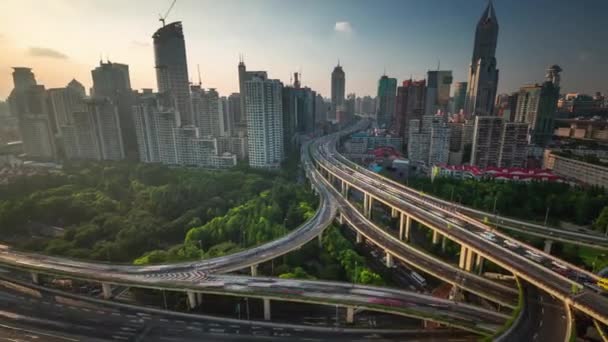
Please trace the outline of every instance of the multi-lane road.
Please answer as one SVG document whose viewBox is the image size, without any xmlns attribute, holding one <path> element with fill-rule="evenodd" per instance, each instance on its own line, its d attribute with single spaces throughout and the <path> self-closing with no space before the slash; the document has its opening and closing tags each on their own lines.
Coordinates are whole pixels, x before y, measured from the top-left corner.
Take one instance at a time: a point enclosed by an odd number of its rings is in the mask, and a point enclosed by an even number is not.
<svg viewBox="0 0 608 342">
<path fill-rule="evenodd" d="M 574 266 L 515 240 L 491 228 L 476 220 L 471 219 L 455 211 L 450 207 L 443 206 L 427 199 L 419 194 L 413 194 L 398 188 L 381 177 L 372 177 L 354 170 L 336 158 L 337 152 L 335 148 L 337 137 L 323 138 L 317 149 L 313 149 L 313 157 L 322 169 L 334 178 L 348 183 L 353 188 L 370 195 L 373 199 L 393 208 L 398 208 L 426 226 L 431 227 L 452 240 L 471 248 L 476 253 L 521 277 L 555 296 L 570 303 L 574 307 L 600 320 L 606 324 L 608 320 L 608 300 L 594 291 L 587 288 L 585 284 L 597 281 L 597 277 L 591 273 Z M 573 288 L 578 289 L 577 294 L 573 296 Z"/>
<path fill-rule="evenodd" d="M 429 341 L 447 338 L 446 332 L 436 331 L 408 330 L 324 328 L 289 324 L 277 324 L 176 313 L 168 311 L 155 310 L 111 303 L 92 302 L 70 294 L 0 280 L 0 341 L 38 341 L 61 342 L 84 341 L 199 341 L 203 340 L 224 341 L 240 340 L 245 341 L 319 341 L 327 339 L 341 341 L 364 340 L 401 340 L 414 335 Z M 467 337 L 467 335 L 452 331 L 455 341 Z"/>
</svg>

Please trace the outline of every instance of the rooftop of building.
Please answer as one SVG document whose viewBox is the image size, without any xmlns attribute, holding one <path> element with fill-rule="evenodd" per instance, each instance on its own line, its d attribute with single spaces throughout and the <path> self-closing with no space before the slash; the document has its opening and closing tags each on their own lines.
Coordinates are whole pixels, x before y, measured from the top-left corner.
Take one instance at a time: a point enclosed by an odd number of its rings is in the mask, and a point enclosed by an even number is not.
<svg viewBox="0 0 608 342">
<path fill-rule="evenodd" d="M 583 162 L 590 164 L 604 167 L 608 167 L 608 162 L 606 162 L 594 155 L 587 155 L 581 156 L 573 154 L 571 151 L 565 150 L 561 150 L 563 151 L 552 151 L 552 154 L 565 158 L 571 159 Z"/>
</svg>

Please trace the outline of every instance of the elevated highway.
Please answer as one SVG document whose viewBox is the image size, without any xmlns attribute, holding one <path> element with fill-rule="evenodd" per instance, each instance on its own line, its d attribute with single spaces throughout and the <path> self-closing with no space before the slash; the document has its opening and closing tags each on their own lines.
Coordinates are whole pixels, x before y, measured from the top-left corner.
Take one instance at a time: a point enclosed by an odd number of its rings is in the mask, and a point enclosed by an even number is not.
<svg viewBox="0 0 608 342">
<path fill-rule="evenodd" d="M 461 267 L 469 269 L 475 256 L 489 260 L 563 301 L 571 307 L 575 308 L 606 324 L 608 320 L 608 299 L 585 287 L 585 283 L 595 282 L 598 278 L 593 274 L 536 249 L 519 242 L 474 219 L 428 200 L 424 196 L 411 194 L 381 180 L 375 179 L 350 168 L 335 157 L 337 153 L 335 147 L 337 135 L 321 140 L 313 151 L 313 157 L 318 168 L 331 180 L 339 180 L 347 195 L 349 189 L 356 189 L 365 195 L 364 212 L 366 217 L 371 217 L 372 201 L 378 201 L 391 209 L 391 213 L 401 217 L 401 227 L 406 222 L 413 219 L 430 228 L 437 234 L 461 244 Z"/>
<path fill-rule="evenodd" d="M 449 208 L 462 214 L 482 222 L 487 220 L 491 224 L 506 230 L 510 230 L 520 233 L 545 239 L 547 241 L 558 241 L 570 244 L 589 247 L 597 249 L 608 250 L 608 236 L 582 228 L 581 231 L 575 231 L 547 226 L 507 217 L 475 209 L 453 202 L 447 201 L 437 197 L 427 194 L 390 179 L 380 175 L 359 165 L 340 154 L 335 145 L 328 146 L 335 159 L 344 165 L 356 171 L 360 175 L 361 179 L 373 179 L 393 188 L 398 191 L 418 198 L 423 197 L 426 201 L 438 206 Z M 367 126 L 364 121 L 362 125 L 356 126 L 357 129 L 362 129 Z"/>
</svg>

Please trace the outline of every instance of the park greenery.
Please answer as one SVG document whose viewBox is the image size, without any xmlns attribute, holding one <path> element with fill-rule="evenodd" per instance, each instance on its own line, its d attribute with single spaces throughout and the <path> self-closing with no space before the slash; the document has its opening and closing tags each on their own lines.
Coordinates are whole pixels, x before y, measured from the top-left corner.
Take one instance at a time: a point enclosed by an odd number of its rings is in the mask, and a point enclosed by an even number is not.
<svg viewBox="0 0 608 342">
<path fill-rule="evenodd" d="M 263 172 L 242 167 L 228 171 L 214 171 L 184 168 L 171 168 L 156 164 L 139 164 L 124 162 L 115 162 L 66 164 L 61 173 L 20 178 L 9 184 L 0 186 L 0 237 L 19 248 L 54 255 L 83 259 L 144 265 L 211 258 L 233 253 L 279 238 L 314 216 L 318 203 L 317 197 L 302 184 L 297 183 L 297 162 L 289 159 L 280 173 Z M 338 228 L 332 227 L 324 234 L 322 247 L 318 246 L 316 240 L 274 262 L 270 274 L 286 278 L 345 280 L 364 284 L 383 284 L 381 277 L 366 267 L 365 259 L 354 251 L 354 247 L 340 232 Z M 51 238 L 40 233 L 40 227 L 60 227 L 64 229 L 63 235 Z"/>
<path fill-rule="evenodd" d="M 433 179 L 420 177 L 407 180 L 408 185 L 421 191 L 438 197 L 492 213 L 531 221 L 544 222 L 546 216 L 550 225 L 558 225 L 560 220 L 580 225 L 591 225 L 596 229 L 603 232 L 607 225 L 593 224 L 604 208 L 608 206 L 608 194 L 603 188 L 595 187 L 572 187 L 567 184 L 551 182 L 506 182 L 490 180 L 474 180 L 470 179 L 462 180 L 444 177 L 440 177 Z M 608 223 L 608 210 L 604 215 L 602 222 Z"/>
</svg>

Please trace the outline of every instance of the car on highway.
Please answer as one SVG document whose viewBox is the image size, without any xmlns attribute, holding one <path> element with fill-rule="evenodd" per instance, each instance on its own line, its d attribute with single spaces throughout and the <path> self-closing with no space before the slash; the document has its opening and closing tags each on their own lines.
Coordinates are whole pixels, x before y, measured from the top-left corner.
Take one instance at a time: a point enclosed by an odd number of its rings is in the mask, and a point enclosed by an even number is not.
<svg viewBox="0 0 608 342">
<path fill-rule="evenodd" d="M 504 241 L 505 245 L 506 245 L 511 248 L 517 248 L 521 246 L 517 243 L 513 241 L 506 239 Z"/>
<path fill-rule="evenodd" d="M 491 241 L 496 242 L 495 234 L 490 232 L 484 231 L 478 234 L 485 239 Z"/>
<path fill-rule="evenodd" d="M 530 250 L 526 250 L 525 252 L 525 256 L 537 262 L 541 262 L 543 260 L 543 256 L 537 253 Z"/>
</svg>

